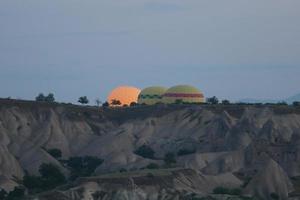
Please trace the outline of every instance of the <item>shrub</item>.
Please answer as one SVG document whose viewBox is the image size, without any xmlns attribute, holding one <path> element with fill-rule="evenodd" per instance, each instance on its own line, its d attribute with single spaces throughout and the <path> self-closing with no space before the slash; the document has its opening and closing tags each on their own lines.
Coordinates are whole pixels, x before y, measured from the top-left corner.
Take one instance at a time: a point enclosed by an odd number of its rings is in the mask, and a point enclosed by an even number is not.
<svg viewBox="0 0 300 200">
<path fill-rule="evenodd" d="M 154 151 L 152 148 L 144 144 L 145 145 L 140 146 L 135 152 L 134 150 L 134 153 L 145 158 L 153 159 L 154 157 L 155 152 Z"/>
<path fill-rule="evenodd" d="M 164 161 L 166 165 L 171 165 L 176 163 L 176 158 L 174 153 L 173 153 L 170 152 L 166 154 L 164 158 Z"/>
<path fill-rule="evenodd" d="M 7 195 L 6 200 L 18 200 L 22 199 L 25 193 L 25 189 L 20 187 L 15 187 L 13 191 L 12 191 Z"/>
<path fill-rule="evenodd" d="M 66 179 L 64 175 L 55 165 L 51 164 L 42 164 L 39 169 L 39 171 L 41 175 L 42 184 L 42 188 L 46 190 L 48 189 L 52 189 L 59 185 L 60 185 L 66 182 Z"/>
<path fill-rule="evenodd" d="M 70 179 L 73 180 L 77 178 L 78 177 L 86 176 L 90 176 L 95 170 L 97 167 L 103 163 L 103 160 L 99 158 L 91 156 L 87 156 L 83 157 L 72 157 L 68 160 L 66 162 L 67 166 L 69 167 L 71 171 L 71 175 Z"/>
<path fill-rule="evenodd" d="M 270 196 L 272 199 L 276 200 L 280 199 L 278 194 L 274 193 L 271 193 Z"/>
<path fill-rule="evenodd" d="M 111 104 L 115 106 L 120 106 L 122 104 L 121 101 L 116 99 L 112 99 Z"/>
<path fill-rule="evenodd" d="M 219 102 L 218 98 L 215 96 L 214 96 L 210 98 L 207 98 L 207 102 L 210 104 L 218 104 Z"/>
<path fill-rule="evenodd" d="M 215 194 L 224 194 L 235 195 L 239 195 L 241 194 L 241 190 L 240 188 L 236 188 L 232 189 L 222 187 L 218 187 L 214 189 L 213 192 Z"/>
<path fill-rule="evenodd" d="M 78 102 L 82 104 L 88 104 L 89 102 L 88 98 L 86 97 L 88 96 L 81 96 L 83 97 L 79 97 Z"/>
<path fill-rule="evenodd" d="M 45 97 L 45 101 L 48 102 L 55 102 L 54 94 L 53 93 L 49 93 L 48 96 Z"/>
<path fill-rule="evenodd" d="M 0 190 L 0 199 L 2 199 L 0 200 L 5 199 L 6 195 L 7 197 L 7 192 L 5 190 L 1 189 Z"/>
<path fill-rule="evenodd" d="M 54 94 L 53 93 L 49 93 L 46 97 L 43 93 L 41 93 L 36 97 L 36 101 L 47 102 L 55 102 Z"/>
<path fill-rule="evenodd" d="M 27 174 L 23 178 L 23 185 L 28 189 L 30 193 L 36 193 L 42 191 L 42 186 L 44 185 L 41 177 L 37 176 L 31 176 Z"/>
<path fill-rule="evenodd" d="M 192 154 L 196 152 L 196 150 L 194 149 L 181 149 L 177 152 L 177 156 L 182 156 Z"/>
<path fill-rule="evenodd" d="M 147 173 L 147 177 L 150 178 L 154 178 L 154 174 L 151 173 Z"/>
<path fill-rule="evenodd" d="M 149 169 L 159 169 L 159 165 L 155 163 L 151 163 L 147 165 L 146 168 Z"/>
<path fill-rule="evenodd" d="M 293 106 L 300 106 L 300 102 L 295 101 L 294 103 L 293 101 Z"/>
<path fill-rule="evenodd" d="M 62 153 L 60 149 L 54 149 L 56 148 L 47 150 L 48 153 L 53 157 L 57 159 L 61 158 L 62 157 Z"/>
<path fill-rule="evenodd" d="M 130 107 L 133 107 L 139 105 L 135 102 L 131 102 L 130 105 Z"/>
<path fill-rule="evenodd" d="M 102 106 L 102 107 L 107 108 L 105 107 L 109 107 L 109 103 L 107 101 L 103 103 Z"/>
<path fill-rule="evenodd" d="M 43 93 L 40 93 L 36 98 L 35 97 L 36 101 L 45 101 L 45 97 Z"/>
<path fill-rule="evenodd" d="M 121 173 L 127 172 L 127 169 L 123 168 L 122 168 L 118 171 Z"/>
<path fill-rule="evenodd" d="M 222 100 L 222 104 L 225 105 L 230 105 L 230 101 L 228 100 Z"/>
</svg>

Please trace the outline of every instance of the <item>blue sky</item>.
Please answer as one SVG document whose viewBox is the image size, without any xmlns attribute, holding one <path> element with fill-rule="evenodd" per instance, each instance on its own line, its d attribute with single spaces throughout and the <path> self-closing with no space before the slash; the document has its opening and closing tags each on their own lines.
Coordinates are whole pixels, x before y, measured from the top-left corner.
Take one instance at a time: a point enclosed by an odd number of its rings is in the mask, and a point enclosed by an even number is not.
<svg viewBox="0 0 300 200">
<path fill-rule="evenodd" d="M 131 85 L 142 88 L 146 86 L 156 85 L 171 86 L 177 84 L 192 84 L 204 91 L 207 96 L 215 95 L 219 97 L 234 100 L 247 98 L 280 99 L 300 92 L 300 0 L 228 0 L 224 1 L 208 0 L 84 0 L 0 0 L 0 97 L 32 99 L 40 92 L 54 92 L 59 101 L 75 102 L 79 96 L 86 95 L 93 101 L 98 97 L 103 100 L 111 89 L 119 85 Z"/>
</svg>

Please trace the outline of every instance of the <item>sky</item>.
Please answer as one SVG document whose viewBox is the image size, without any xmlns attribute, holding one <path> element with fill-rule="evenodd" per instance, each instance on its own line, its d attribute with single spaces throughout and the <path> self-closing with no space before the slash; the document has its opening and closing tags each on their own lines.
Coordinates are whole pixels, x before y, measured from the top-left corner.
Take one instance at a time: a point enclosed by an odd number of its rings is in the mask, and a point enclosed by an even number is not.
<svg viewBox="0 0 300 200">
<path fill-rule="evenodd" d="M 300 0 L 294 0 L 102 0 L 0 0 L 0 97 L 8 97 L 24 99 L 33 99 L 41 92 L 46 93 L 53 92 L 58 101 L 76 102 L 79 96 L 88 96 L 92 104 L 97 97 L 104 101 L 110 90 L 119 85 L 131 85 L 141 88 L 154 85 L 160 85 L 168 87 L 179 84 L 191 84 L 202 90 L 207 97 L 212 96 L 234 100 L 249 98 L 266 99 L 282 99 L 300 92 Z"/>
</svg>

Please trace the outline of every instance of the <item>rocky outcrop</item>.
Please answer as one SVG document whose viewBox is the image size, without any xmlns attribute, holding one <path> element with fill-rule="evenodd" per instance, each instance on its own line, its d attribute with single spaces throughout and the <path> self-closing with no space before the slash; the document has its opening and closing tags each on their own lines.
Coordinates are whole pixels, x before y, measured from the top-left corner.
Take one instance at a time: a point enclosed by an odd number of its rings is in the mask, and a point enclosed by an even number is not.
<svg viewBox="0 0 300 200">
<path fill-rule="evenodd" d="M 1 187 L 5 189 L 5 183 L 12 185 L 17 179 L 21 179 L 26 171 L 30 174 L 38 174 L 38 168 L 43 163 L 53 163 L 68 175 L 67 169 L 47 152 L 48 149 L 56 148 L 62 151 L 64 157 L 90 155 L 104 159 L 104 163 L 95 171 L 95 175 L 119 171 L 120 169 L 135 170 L 142 168 L 153 162 L 161 166 L 165 164 L 163 160 L 166 153 L 171 152 L 175 154 L 182 152 L 189 152 L 177 155 L 176 167 L 191 169 L 199 179 L 197 184 L 201 183 L 203 187 L 195 190 L 196 193 L 202 194 L 210 192 L 217 183 L 223 185 L 221 179 L 216 179 L 206 177 L 224 177 L 224 181 L 238 178 L 241 184 L 250 177 L 251 181 L 244 190 L 248 194 L 253 194 L 266 198 L 270 192 L 278 191 L 279 197 L 286 198 L 293 188 L 289 181 L 290 177 L 300 176 L 299 164 L 300 158 L 300 108 L 288 106 L 253 106 L 231 105 L 225 106 L 169 105 L 145 106 L 129 108 L 111 109 L 102 109 L 91 107 L 84 107 L 69 105 L 0 100 L 0 165 Z M 147 159 L 135 154 L 134 150 L 145 144 L 155 151 L 154 159 Z M 193 191 L 194 183 L 185 177 L 180 175 L 180 181 L 171 184 L 172 187 L 186 187 L 185 190 Z M 154 186 L 149 186 L 149 189 L 134 193 L 140 198 L 155 190 L 157 195 L 164 196 L 167 189 L 157 192 Z M 116 192 L 125 198 L 132 198 L 130 191 L 121 189 Z M 91 184 L 77 186 L 81 188 L 104 188 L 100 185 Z M 56 195 L 73 195 L 72 190 L 54 194 Z M 171 180 L 176 181 L 175 175 Z M 207 180 L 204 185 L 202 180 Z"/>
</svg>

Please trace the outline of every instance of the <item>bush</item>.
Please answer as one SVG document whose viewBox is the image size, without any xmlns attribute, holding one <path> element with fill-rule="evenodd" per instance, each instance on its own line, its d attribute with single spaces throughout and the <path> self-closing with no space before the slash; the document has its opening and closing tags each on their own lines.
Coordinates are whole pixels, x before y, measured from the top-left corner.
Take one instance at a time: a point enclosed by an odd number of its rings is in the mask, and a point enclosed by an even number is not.
<svg viewBox="0 0 300 200">
<path fill-rule="evenodd" d="M 166 154 L 164 158 L 164 161 L 166 165 L 171 165 L 176 163 L 176 158 L 174 153 L 170 153 L 170 152 Z"/>
<path fill-rule="evenodd" d="M 36 97 L 36 101 L 45 102 L 55 102 L 54 94 L 53 93 L 49 93 L 46 97 L 43 93 L 41 93 Z"/>
<path fill-rule="evenodd" d="M 78 102 L 82 104 L 88 104 L 89 102 L 88 98 L 86 97 L 88 96 L 81 96 L 83 97 L 79 97 Z"/>
<path fill-rule="evenodd" d="M 55 165 L 51 164 L 42 164 L 39 169 L 39 171 L 41 175 L 42 184 L 42 188 L 46 190 L 48 189 L 52 189 L 58 186 L 59 185 L 64 184 L 66 181 L 66 179 L 64 175 Z"/>
<path fill-rule="evenodd" d="M 272 193 L 271 192 L 270 197 L 275 200 L 279 200 L 280 199 L 278 194 L 274 193 Z"/>
<path fill-rule="evenodd" d="M 6 200 L 19 200 L 23 198 L 25 193 L 25 189 L 20 187 L 15 187 L 13 191 L 12 191 L 7 195 Z"/>
<path fill-rule="evenodd" d="M 295 101 L 294 103 L 293 101 L 293 106 L 300 106 L 300 102 Z"/>
<path fill-rule="evenodd" d="M 109 103 L 107 101 L 103 103 L 102 106 L 102 107 L 107 108 L 105 107 L 109 107 Z"/>
<path fill-rule="evenodd" d="M 46 151 L 53 157 L 57 159 L 61 158 L 62 157 L 62 153 L 60 149 L 50 149 Z"/>
<path fill-rule="evenodd" d="M 127 169 L 123 168 L 122 168 L 118 171 L 121 173 L 127 172 Z"/>
<path fill-rule="evenodd" d="M 5 190 L 1 189 L 0 190 L 0 200 L 5 199 L 6 195 L 7 197 L 7 192 Z"/>
<path fill-rule="evenodd" d="M 182 156 L 192 154 L 196 152 L 196 150 L 194 149 L 181 149 L 177 152 L 177 156 Z"/>
<path fill-rule="evenodd" d="M 37 193 L 42 191 L 42 185 L 44 185 L 41 177 L 37 176 L 31 176 L 27 174 L 23 178 L 23 185 L 28 189 L 30 193 Z"/>
<path fill-rule="evenodd" d="M 60 172 L 60 171 L 55 165 L 51 164 L 42 164 L 39 169 L 41 176 L 31 176 L 27 174 L 23 177 L 23 185 L 28 189 L 30 193 L 37 193 L 52 189 L 66 182 L 66 179 L 63 173 Z"/>
<path fill-rule="evenodd" d="M 219 101 L 217 97 L 215 96 L 214 96 L 210 98 L 207 98 L 207 102 L 210 104 L 214 104 L 214 105 L 219 103 Z"/>
<path fill-rule="evenodd" d="M 149 169 L 159 169 L 160 166 L 158 164 L 154 163 L 151 163 L 147 165 L 146 168 Z"/>
<path fill-rule="evenodd" d="M 241 194 L 241 190 L 240 188 L 230 189 L 222 187 L 218 187 L 214 189 L 213 192 L 215 194 L 222 194 L 235 195 L 239 195 Z"/>
<path fill-rule="evenodd" d="M 222 100 L 222 104 L 225 105 L 230 105 L 230 101 L 228 100 Z"/>
<path fill-rule="evenodd" d="M 35 97 L 36 101 L 45 101 L 45 97 L 43 93 L 40 93 L 36 98 Z"/>
<path fill-rule="evenodd" d="M 155 152 L 154 151 L 152 148 L 144 144 L 135 151 L 133 152 L 136 154 L 145 158 L 153 159 L 154 157 Z"/>
<path fill-rule="evenodd" d="M 95 170 L 95 169 L 103 163 L 103 160 L 96 157 L 90 156 L 87 156 L 83 157 L 72 157 L 68 160 L 66 162 L 67 166 L 69 167 L 71 171 L 71 175 L 70 179 L 73 180 L 77 178 L 78 177 L 91 176 L 91 175 Z"/>
<path fill-rule="evenodd" d="M 116 99 L 112 99 L 111 104 L 115 106 L 119 106 L 122 105 L 121 101 Z"/>
<path fill-rule="evenodd" d="M 48 96 L 45 97 L 45 101 L 48 102 L 55 102 L 54 94 L 53 93 L 49 93 Z"/>
</svg>

